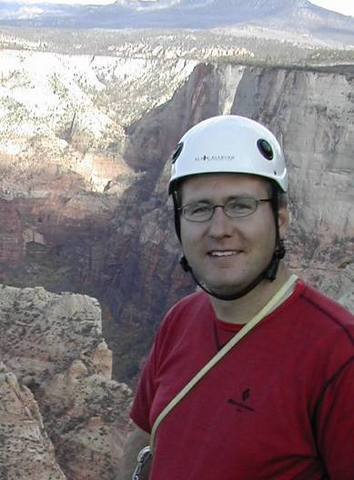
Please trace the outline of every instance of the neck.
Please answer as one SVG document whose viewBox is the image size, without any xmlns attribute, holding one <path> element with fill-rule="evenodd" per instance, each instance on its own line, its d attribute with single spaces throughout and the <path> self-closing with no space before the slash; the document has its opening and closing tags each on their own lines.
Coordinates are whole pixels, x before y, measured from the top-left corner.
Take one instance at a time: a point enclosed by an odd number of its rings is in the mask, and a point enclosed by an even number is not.
<svg viewBox="0 0 354 480">
<path fill-rule="evenodd" d="M 209 297 L 214 308 L 216 316 L 220 320 L 230 323 L 244 324 L 248 323 L 261 308 L 270 300 L 283 284 L 287 281 L 290 276 L 290 272 L 282 262 L 280 262 L 276 278 L 274 281 L 264 280 L 261 282 L 253 289 L 249 293 L 238 299 L 230 301 L 221 300 L 211 296 Z"/>
</svg>

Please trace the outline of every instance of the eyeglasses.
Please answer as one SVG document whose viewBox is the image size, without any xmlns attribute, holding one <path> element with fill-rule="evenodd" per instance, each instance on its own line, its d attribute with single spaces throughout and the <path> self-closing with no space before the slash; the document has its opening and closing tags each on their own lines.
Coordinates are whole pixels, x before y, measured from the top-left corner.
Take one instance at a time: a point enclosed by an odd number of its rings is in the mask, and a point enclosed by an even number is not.
<svg viewBox="0 0 354 480">
<path fill-rule="evenodd" d="M 254 213 L 262 202 L 269 202 L 273 199 L 256 199 L 252 197 L 232 197 L 224 204 L 218 205 L 214 205 L 207 202 L 195 202 L 187 204 L 178 209 L 186 220 L 193 222 L 205 222 L 210 220 L 214 216 L 215 209 L 219 207 L 223 209 L 224 214 L 231 218 L 237 218 L 246 217 Z"/>
</svg>

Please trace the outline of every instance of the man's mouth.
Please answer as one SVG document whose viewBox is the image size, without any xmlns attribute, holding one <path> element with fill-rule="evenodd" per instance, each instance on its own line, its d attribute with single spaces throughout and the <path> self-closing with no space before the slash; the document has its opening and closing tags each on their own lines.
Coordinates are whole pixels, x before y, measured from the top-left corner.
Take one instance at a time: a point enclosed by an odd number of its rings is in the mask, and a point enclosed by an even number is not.
<svg viewBox="0 0 354 480">
<path fill-rule="evenodd" d="M 227 257 L 237 255 L 241 252 L 240 251 L 232 250 L 221 250 L 223 251 L 217 250 L 213 250 L 208 252 L 208 255 L 214 257 Z"/>
</svg>

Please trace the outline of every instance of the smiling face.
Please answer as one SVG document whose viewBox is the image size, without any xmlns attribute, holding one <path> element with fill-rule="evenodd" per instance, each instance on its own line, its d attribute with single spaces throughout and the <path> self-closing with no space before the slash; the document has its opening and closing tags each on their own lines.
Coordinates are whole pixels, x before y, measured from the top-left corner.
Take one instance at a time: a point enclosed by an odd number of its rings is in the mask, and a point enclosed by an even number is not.
<svg viewBox="0 0 354 480">
<path fill-rule="evenodd" d="M 245 288 L 262 273 L 270 263 L 275 248 L 276 234 L 274 216 L 270 202 L 260 203 L 256 211 L 250 216 L 239 218 L 230 218 L 226 216 L 221 208 L 215 208 L 213 217 L 208 221 L 200 223 L 188 221 L 182 215 L 181 220 L 181 239 L 183 250 L 189 264 L 198 280 L 210 290 L 220 295 L 228 295 L 240 291 Z M 252 197 L 256 199 L 271 198 L 269 182 L 259 177 L 249 175 L 229 174 L 210 174 L 191 177 L 186 179 L 181 186 L 182 205 L 198 202 L 208 202 L 212 204 L 223 204 L 231 198 L 238 196 Z M 279 224 L 280 238 L 284 237 L 288 222 L 288 214 L 286 208 L 280 208 L 279 213 Z"/>
</svg>

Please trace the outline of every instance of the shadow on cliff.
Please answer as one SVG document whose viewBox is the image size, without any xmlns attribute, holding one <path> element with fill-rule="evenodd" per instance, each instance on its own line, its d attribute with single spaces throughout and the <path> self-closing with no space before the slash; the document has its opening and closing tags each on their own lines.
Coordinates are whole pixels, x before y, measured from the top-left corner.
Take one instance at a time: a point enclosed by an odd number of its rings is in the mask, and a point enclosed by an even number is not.
<svg viewBox="0 0 354 480">
<path fill-rule="evenodd" d="M 174 233 L 173 213 L 167 194 L 171 155 L 179 139 L 191 126 L 208 117 L 227 112 L 245 115 L 260 121 L 270 128 L 283 142 L 290 158 L 289 167 L 293 188 L 290 195 L 295 199 L 298 210 L 292 209 L 297 226 L 290 238 L 295 253 L 291 266 L 301 270 L 315 264 L 314 270 L 323 276 L 337 273 L 335 262 L 343 263 L 349 255 L 352 228 L 349 219 L 351 207 L 344 194 L 350 182 L 352 143 L 348 141 L 350 132 L 345 115 L 350 118 L 350 89 L 347 78 L 339 78 L 338 94 L 332 108 L 320 108 L 317 90 L 332 87 L 333 75 L 320 74 L 315 80 L 312 73 L 285 69 L 269 69 L 228 65 L 199 64 L 189 77 L 168 102 L 149 112 L 125 130 L 127 138 L 124 160 L 136 174 L 121 196 L 114 192 L 121 191 L 122 178 L 112 179 L 106 190 L 107 195 L 97 194 L 92 209 L 101 213 L 79 221 L 77 216 L 63 219 L 62 209 L 67 208 L 80 213 L 89 193 L 84 192 L 80 198 L 64 198 L 69 193 L 63 188 L 63 197 L 48 206 L 53 197 L 14 205 L 13 220 L 19 211 L 19 217 L 6 224 L 8 238 L 17 238 L 12 230 L 18 225 L 42 235 L 47 243 L 40 244 L 40 237 L 27 242 L 26 265 L 12 270 L 17 286 L 34 286 L 39 284 L 52 291 L 70 290 L 97 297 L 102 306 L 104 335 L 113 354 L 113 375 L 115 379 L 133 384 L 163 315 L 176 300 L 196 288 L 190 278 L 179 266 L 180 247 Z M 333 251 L 333 237 L 342 223 L 344 228 L 337 235 L 344 240 L 335 259 L 321 256 L 325 247 Z M 345 114 L 331 119 L 329 112 L 336 115 L 339 99 Z M 329 217 L 327 210 L 338 204 L 336 218 Z M 21 257 L 21 249 L 11 245 L 11 255 Z M 322 231 L 329 237 L 317 244 Z M 9 205 L 0 204 L 0 215 Z M 103 205 L 114 197 L 115 205 Z M 304 252 L 314 252 L 307 258 Z M 307 162 L 311 157 L 317 162 Z M 328 171 L 327 163 L 333 171 Z"/>
<path fill-rule="evenodd" d="M 167 189 L 170 166 L 169 160 L 179 139 L 191 126 L 208 117 L 219 114 L 219 80 L 214 65 L 199 64 L 186 82 L 173 96 L 169 102 L 149 112 L 137 122 L 127 128 L 126 132 L 128 139 L 124 158 L 128 165 L 140 174 L 140 178 L 123 195 L 113 221 L 115 233 L 109 240 L 108 255 L 109 259 L 106 263 L 104 287 L 100 294 L 106 309 L 104 326 L 106 338 L 113 353 L 113 376 L 122 380 L 129 381 L 135 378 L 141 366 L 141 360 L 146 354 L 151 344 L 155 332 L 164 314 L 178 298 L 194 290 L 194 284 L 179 266 L 180 247 L 174 233 L 173 212 L 168 198 Z"/>
</svg>

